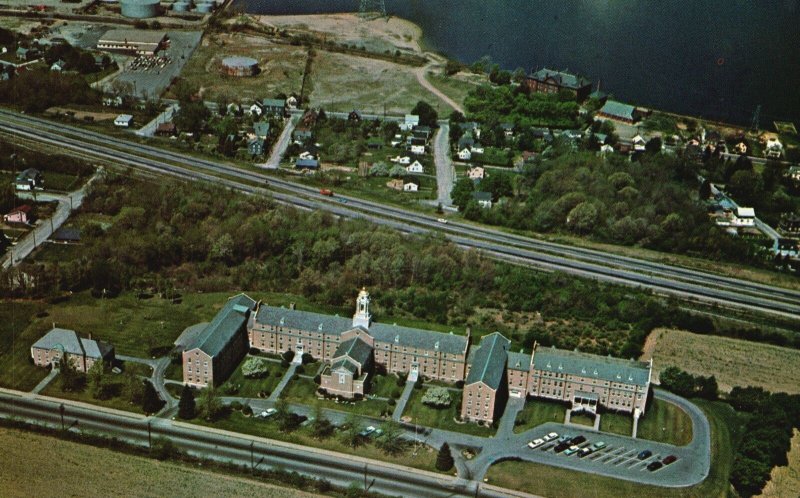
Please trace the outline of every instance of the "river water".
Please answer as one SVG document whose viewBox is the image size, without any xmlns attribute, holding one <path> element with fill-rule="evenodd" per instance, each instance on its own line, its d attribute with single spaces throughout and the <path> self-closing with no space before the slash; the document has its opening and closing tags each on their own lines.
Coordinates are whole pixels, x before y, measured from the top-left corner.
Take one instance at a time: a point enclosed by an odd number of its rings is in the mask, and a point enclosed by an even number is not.
<svg viewBox="0 0 800 498">
<path fill-rule="evenodd" d="M 760 125 L 770 129 L 772 119 L 788 119 L 800 123 L 800 0 L 386 0 L 387 11 L 422 26 L 425 46 L 468 64 L 486 55 L 506 69 L 546 67 L 565 69 L 585 75 L 620 100 L 639 105 L 747 125 L 760 105 Z M 354 11 L 360 0 L 237 0 L 248 12 L 260 14 L 299 14 Z"/>
</svg>

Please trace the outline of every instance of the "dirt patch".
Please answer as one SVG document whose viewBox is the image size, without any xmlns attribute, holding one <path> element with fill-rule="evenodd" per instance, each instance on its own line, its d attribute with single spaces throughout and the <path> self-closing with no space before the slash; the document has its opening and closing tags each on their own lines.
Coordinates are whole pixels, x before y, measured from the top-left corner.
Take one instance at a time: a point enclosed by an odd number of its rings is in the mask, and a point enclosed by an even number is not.
<svg viewBox="0 0 800 498">
<path fill-rule="evenodd" d="M 76 110 L 74 109 L 59 107 L 50 107 L 45 112 L 46 114 L 55 115 L 69 113 L 73 113 L 75 119 L 83 120 L 87 117 L 91 117 L 94 121 L 113 120 L 119 115 L 119 113 L 97 112 Z"/>
<path fill-rule="evenodd" d="M 735 386 L 756 386 L 774 392 L 800 393 L 800 370 L 788 366 L 800 365 L 800 350 L 716 336 L 701 335 L 679 330 L 656 329 L 647 338 L 641 360 L 646 361 L 652 358 L 654 362 L 653 374 L 656 382 L 661 371 L 672 365 L 695 375 L 715 376 L 721 391 L 728 391 Z"/>
<path fill-rule="evenodd" d="M 791 444 L 791 448 L 788 454 L 788 465 L 773 468 L 770 481 L 768 481 L 762 492 L 757 498 L 769 498 L 800 497 L 800 431 L 795 429 Z"/>
</svg>

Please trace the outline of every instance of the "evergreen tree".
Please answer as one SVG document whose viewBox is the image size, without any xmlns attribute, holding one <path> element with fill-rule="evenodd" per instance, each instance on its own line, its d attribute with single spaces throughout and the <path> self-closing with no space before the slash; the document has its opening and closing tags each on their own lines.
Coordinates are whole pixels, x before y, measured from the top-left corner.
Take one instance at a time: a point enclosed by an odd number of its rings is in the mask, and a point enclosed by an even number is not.
<svg viewBox="0 0 800 498">
<path fill-rule="evenodd" d="M 129 370 L 125 370 L 123 377 L 122 396 L 130 403 L 134 405 L 141 405 L 144 393 L 144 385 L 135 373 Z"/>
<path fill-rule="evenodd" d="M 105 364 L 101 361 L 96 361 L 89 370 L 87 375 L 89 391 L 93 398 L 100 399 L 104 397 L 105 383 L 104 384 L 105 374 Z"/>
<path fill-rule="evenodd" d="M 436 461 L 436 468 L 441 471 L 447 471 L 451 469 L 454 465 L 454 460 L 452 456 L 451 451 L 447 442 L 444 442 L 439 451 Z"/>
<path fill-rule="evenodd" d="M 183 388 L 179 402 L 178 416 L 183 419 L 191 419 L 195 417 L 196 411 L 196 405 L 194 395 L 192 390 L 186 383 Z"/>
<path fill-rule="evenodd" d="M 158 412 L 165 403 L 160 398 L 153 385 L 149 380 L 144 380 L 144 387 L 142 399 L 142 408 L 145 413 L 150 414 Z"/>
</svg>

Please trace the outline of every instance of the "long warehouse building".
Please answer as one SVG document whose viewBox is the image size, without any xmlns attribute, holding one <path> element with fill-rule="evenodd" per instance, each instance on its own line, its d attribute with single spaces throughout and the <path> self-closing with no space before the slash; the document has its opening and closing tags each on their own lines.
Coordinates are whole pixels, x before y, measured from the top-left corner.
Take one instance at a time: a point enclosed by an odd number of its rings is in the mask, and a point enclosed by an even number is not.
<svg viewBox="0 0 800 498">
<path fill-rule="evenodd" d="M 112 29 L 105 33 L 97 42 L 97 48 L 101 50 L 114 51 L 138 55 L 153 55 L 166 46 L 168 42 L 168 37 L 166 32 L 154 31 L 146 31 L 131 29 Z"/>
</svg>

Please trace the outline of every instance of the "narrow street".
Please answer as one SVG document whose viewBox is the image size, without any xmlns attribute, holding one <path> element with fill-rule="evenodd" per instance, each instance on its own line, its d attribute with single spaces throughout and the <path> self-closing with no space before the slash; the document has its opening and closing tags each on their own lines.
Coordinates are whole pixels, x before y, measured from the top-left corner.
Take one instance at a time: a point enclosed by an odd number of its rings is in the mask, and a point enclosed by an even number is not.
<svg viewBox="0 0 800 498">
<path fill-rule="evenodd" d="M 448 207 L 452 206 L 452 201 L 451 194 L 456 177 L 455 170 L 449 155 L 449 123 L 440 120 L 438 131 L 435 136 L 434 143 L 434 160 L 436 169 L 437 185 L 438 192 L 437 201 L 444 207 Z"/>
</svg>

